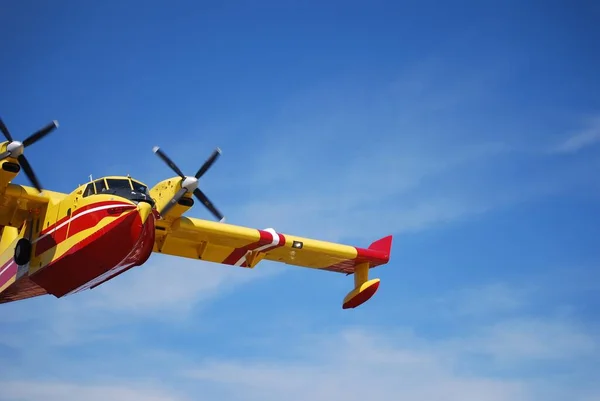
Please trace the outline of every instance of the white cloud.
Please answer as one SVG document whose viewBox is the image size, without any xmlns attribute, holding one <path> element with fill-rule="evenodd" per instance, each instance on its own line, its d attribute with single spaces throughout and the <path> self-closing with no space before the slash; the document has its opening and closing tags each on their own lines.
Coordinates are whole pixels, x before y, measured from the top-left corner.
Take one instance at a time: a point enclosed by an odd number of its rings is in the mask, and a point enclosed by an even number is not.
<svg viewBox="0 0 600 401">
<path fill-rule="evenodd" d="M 194 341 L 197 347 L 183 346 L 160 344 L 119 339 L 121 352 L 110 352 L 111 342 L 97 337 L 90 346 L 106 350 L 92 357 L 70 358 L 62 351 L 78 345 L 70 342 L 48 343 L 48 333 L 26 332 L 21 339 L 30 355 L 28 363 L 40 369 L 30 379 L 17 382 L 4 379 L 0 399 L 9 401 L 37 399 L 43 393 L 46 399 L 121 399 L 180 400 L 187 399 L 235 401 L 324 400 L 336 399 L 385 401 L 390 400 L 477 400 L 481 401 L 588 400 L 600 395 L 600 388 L 587 380 L 591 368 L 600 361 L 599 339 L 586 328 L 562 317 L 530 318 L 525 311 L 535 293 L 515 289 L 504 284 L 495 284 L 460 291 L 442 298 L 449 312 L 442 312 L 440 307 L 428 309 L 433 322 L 440 313 L 455 314 L 449 331 L 441 328 L 432 335 L 401 323 L 390 322 L 383 327 L 320 326 L 315 330 L 314 321 L 292 327 L 277 325 L 272 316 L 254 323 L 259 334 L 254 338 L 237 338 L 236 345 L 244 348 L 243 355 L 232 355 L 231 348 Z M 78 381 L 69 369 L 85 370 L 86 381 Z M 44 366 L 61 366 L 52 372 L 51 381 L 41 380 L 50 374 Z M 198 326 L 209 326 L 215 322 L 204 319 Z M 92 311 L 86 328 L 98 315 Z M 482 304 L 473 310 L 471 303 L 479 300 Z M 144 376 L 150 388 L 138 381 Z M 195 330 L 188 323 L 185 330 Z M 474 316 L 486 318 L 473 321 Z"/>
<path fill-rule="evenodd" d="M 446 311 L 450 317 L 462 317 L 467 316 L 480 317 L 492 313 L 496 316 L 503 313 L 510 313 L 515 311 L 524 306 L 524 300 L 527 290 L 523 289 L 516 289 L 503 283 L 493 283 L 470 288 L 466 288 L 444 297 L 441 297 L 436 300 L 436 305 Z"/>
<path fill-rule="evenodd" d="M 519 318 L 501 321 L 483 329 L 473 341 L 469 341 L 467 347 L 475 352 L 482 353 L 491 357 L 495 360 L 501 362 L 528 361 L 548 361 L 552 360 L 567 361 L 591 355 L 598 355 L 599 345 L 598 340 L 581 329 L 565 321 L 534 318 Z"/>
<path fill-rule="evenodd" d="M 480 214 L 563 190 L 575 181 L 580 182 L 587 168 L 556 164 L 548 168 L 538 152 L 547 145 L 536 143 L 536 152 L 524 152 L 513 144 L 515 137 L 506 133 L 507 121 L 499 129 L 490 124 L 487 115 L 476 116 L 474 111 L 489 94 L 495 77 L 506 74 L 493 68 L 479 72 L 453 73 L 452 79 L 434 63 L 427 63 L 425 73 L 408 68 L 396 81 L 373 84 L 358 77 L 322 84 L 284 101 L 279 112 L 256 128 L 251 140 L 243 146 L 227 147 L 220 166 L 212 175 L 211 191 L 227 211 L 230 222 L 256 227 L 271 226 L 281 231 L 335 241 L 359 240 L 367 242 L 389 233 L 413 232 L 466 219 Z M 219 134 L 225 140 L 230 137 L 239 145 L 239 127 L 229 127 Z M 232 160 L 242 160 L 242 166 Z"/>
<path fill-rule="evenodd" d="M 538 354 L 523 353 L 523 348 L 512 346 L 513 340 L 495 336 L 481 337 L 471 336 L 454 342 L 438 343 L 402 333 L 395 335 L 378 335 L 364 330 L 348 330 L 337 333 L 329 332 L 321 337 L 293 338 L 288 347 L 301 347 L 304 351 L 299 358 L 289 360 L 285 352 L 279 360 L 264 358 L 253 360 L 239 359 L 207 361 L 197 368 L 185 372 L 185 375 L 198 381 L 199 387 L 212 389 L 216 397 L 228 400 L 301 400 L 310 399 L 316 401 L 333 399 L 390 401 L 400 399 L 407 400 L 477 400 L 481 401 L 522 400 L 535 400 L 552 384 L 551 380 L 527 377 L 513 378 L 489 373 L 494 362 L 491 358 L 479 363 L 466 363 L 472 341 L 488 344 L 496 344 L 516 361 L 512 368 Z M 566 387 L 558 390 L 551 399 L 559 400 L 568 395 L 572 395 L 574 400 L 579 398 L 577 389 Z M 573 338 L 570 334 L 565 338 L 553 340 L 552 345 L 568 351 L 570 346 L 567 342 Z M 570 328 L 562 328 L 551 333 L 559 336 L 568 332 Z M 530 332 L 543 342 L 545 334 Z"/>
<path fill-rule="evenodd" d="M 191 399 L 174 395 L 172 391 L 163 390 L 151 383 L 146 383 L 142 385 L 122 384 L 109 384 L 91 385 L 52 381 L 22 381 L 2 382 L 2 391 L 0 395 L 0 401 L 36 401 L 42 399 L 48 401 L 73 401 L 77 400 L 100 401 L 110 400 L 129 401 L 181 401 Z"/>
<path fill-rule="evenodd" d="M 254 269 L 247 269 L 164 255 L 153 255 L 146 265 L 131 270 L 94 289 L 57 299 L 52 296 L 45 296 L 3 305 L 7 313 L 0 320 L 7 330 L 0 331 L 0 344 L 21 349 L 28 354 L 46 351 L 48 347 L 61 346 L 89 345 L 98 342 L 106 343 L 132 341 L 135 335 L 124 327 L 151 321 L 157 324 L 168 324 L 185 322 L 190 315 L 204 309 L 214 300 L 224 296 L 238 286 L 249 284 L 254 280 L 263 279 L 277 274 L 283 270 L 269 261 Z M 45 338 L 43 342 L 36 341 L 41 337 Z"/>
<path fill-rule="evenodd" d="M 569 135 L 567 139 L 563 140 L 560 144 L 551 149 L 551 153 L 574 153 L 586 148 L 594 145 L 600 142 L 600 116 L 595 116 L 585 121 L 585 128 Z"/>
<path fill-rule="evenodd" d="M 528 289 L 516 288 L 500 283 L 458 291 L 443 298 L 446 308 L 429 308 L 430 319 L 439 323 L 438 315 L 452 315 L 453 319 L 448 331 L 440 327 L 433 336 L 419 333 L 416 327 L 406 327 L 391 322 L 383 328 L 347 328 L 336 332 L 327 327 L 309 331 L 277 329 L 266 335 L 262 342 L 266 353 L 256 352 L 263 357 L 206 359 L 195 367 L 184 372 L 200 388 L 207 389 L 214 397 L 226 400 L 326 400 L 335 399 L 358 400 L 478 400 L 482 401 L 525 400 L 589 400 L 600 395 L 600 387 L 589 381 L 595 365 L 600 364 L 600 342 L 590 328 L 562 317 L 553 317 L 551 311 L 556 306 L 545 305 L 548 317 L 542 318 L 540 314 L 529 315 L 533 299 L 540 294 Z"/>
<path fill-rule="evenodd" d="M 180 258 L 168 255 L 153 254 L 147 264 L 133 269 L 85 294 L 79 294 L 87 308 L 111 309 L 143 315 L 155 315 L 165 313 L 164 318 L 186 315 L 191 309 L 202 306 L 202 302 L 218 297 L 235 287 L 249 282 L 254 279 L 267 277 L 278 272 L 278 269 L 272 269 L 268 263 L 254 269 L 247 269 L 196 260 Z"/>
</svg>

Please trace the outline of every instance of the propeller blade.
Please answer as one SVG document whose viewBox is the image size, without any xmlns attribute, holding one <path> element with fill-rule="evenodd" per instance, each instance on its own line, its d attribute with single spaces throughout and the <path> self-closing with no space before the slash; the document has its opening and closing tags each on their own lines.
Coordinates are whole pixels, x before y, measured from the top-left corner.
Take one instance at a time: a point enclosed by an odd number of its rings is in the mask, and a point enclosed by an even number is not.
<svg viewBox="0 0 600 401">
<path fill-rule="evenodd" d="M 185 188 L 181 188 L 174 196 L 163 208 L 159 213 L 163 218 L 173 206 L 174 207 L 177 203 L 184 195 L 187 191 L 187 189 Z"/>
<path fill-rule="evenodd" d="M 12 143 L 13 139 L 11 135 L 1 118 L 0 119 L 0 129 L 8 141 Z"/>
<path fill-rule="evenodd" d="M 6 151 L 1 154 L 0 155 L 0 161 L 5 159 L 11 155 L 11 152 L 7 151 Z"/>
<path fill-rule="evenodd" d="M 220 148 L 216 148 L 216 149 L 209 158 L 200 168 L 195 175 L 196 178 L 199 178 L 205 174 L 206 172 L 212 165 L 217 159 L 220 156 L 221 152 Z"/>
<path fill-rule="evenodd" d="M 23 154 L 22 154 L 18 156 L 18 160 L 20 165 L 23 169 L 25 173 L 34 186 L 38 191 L 38 192 L 42 192 L 42 189 L 40 184 L 34 172 L 26 158 Z"/>
<path fill-rule="evenodd" d="M 185 175 L 183 173 L 175 163 L 157 146 L 153 147 L 153 152 L 157 154 L 173 171 L 183 179 L 185 179 Z"/>
<path fill-rule="evenodd" d="M 23 147 L 27 147 L 33 144 L 41 139 L 58 127 L 58 122 L 55 120 L 50 123 L 27 138 L 23 141 Z"/>
<path fill-rule="evenodd" d="M 194 194 L 214 216 L 219 220 L 223 220 L 224 216 L 216 209 L 212 203 L 202 191 L 198 188 L 194 189 Z"/>
<path fill-rule="evenodd" d="M 195 197 L 216 217 L 222 222 L 224 221 L 224 217 L 216 208 L 203 192 L 197 187 L 198 183 L 198 179 L 204 175 L 221 154 L 220 148 L 216 148 L 211 155 L 196 173 L 194 177 L 185 176 L 181 170 L 177 166 L 157 145 L 152 149 L 166 164 L 170 166 L 173 171 L 182 178 L 182 187 L 168 203 L 163 208 L 159 213 L 163 218 L 167 213 L 183 197 L 185 193 L 192 190 Z"/>
</svg>

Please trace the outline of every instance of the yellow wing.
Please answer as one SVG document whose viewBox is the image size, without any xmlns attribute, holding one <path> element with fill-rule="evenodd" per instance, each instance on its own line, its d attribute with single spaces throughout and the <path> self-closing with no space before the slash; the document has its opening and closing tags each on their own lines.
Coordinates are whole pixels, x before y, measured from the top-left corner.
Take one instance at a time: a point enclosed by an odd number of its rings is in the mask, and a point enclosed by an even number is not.
<svg viewBox="0 0 600 401">
<path fill-rule="evenodd" d="M 362 248 L 279 233 L 272 229 L 262 230 L 181 216 L 165 227 L 158 222 L 154 247 L 154 252 L 242 267 L 253 268 L 262 260 L 267 260 L 299 266 L 355 275 L 355 287 L 344 300 L 344 308 L 356 307 L 370 298 L 378 288 L 379 279 L 368 280 L 369 268 L 388 263 L 390 256 L 392 241 L 391 235 L 374 242 L 367 248 Z"/>
</svg>

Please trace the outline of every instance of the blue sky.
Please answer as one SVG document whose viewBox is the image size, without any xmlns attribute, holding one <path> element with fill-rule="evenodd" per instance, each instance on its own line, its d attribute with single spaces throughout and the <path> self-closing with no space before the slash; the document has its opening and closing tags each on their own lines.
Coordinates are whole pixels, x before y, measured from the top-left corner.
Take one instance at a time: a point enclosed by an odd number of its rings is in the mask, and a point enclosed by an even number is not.
<svg viewBox="0 0 600 401">
<path fill-rule="evenodd" d="M 217 145 L 224 155 L 200 184 L 232 223 L 364 246 L 386 234 L 395 234 L 391 263 L 372 272 L 383 280 L 379 291 L 368 303 L 353 311 L 341 310 L 342 297 L 352 288 L 352 277 L 266 263 L 252 271 L 156 255 L 146 264 L 96 289 L 60 300 L 44 297 L 1 306 L 0 317 L 0 400 L 199 400 L 442 400 L 597 400 L 600 387 L 594 380 L 600 372 L 598 252 L 600 200 L 600 106 L 597 41 L 599 6 L 583 1 L 576 7 L 564 2 L 326 2 L 177 2 L 168 7 L 161 2 L 104 3 L 24 1 L 4 3 L 0 31 L 0 113 L 15 137 L 23 138 L 52 119 L 60 120 L 59 130 L 26 151 L 44 187 L 67 192 L 93 175 L 131 174 L 150 185 L 171 175 L 150 149 L 159 144 L 186 172 L 193 173 Z M 212 218 L 204 209 L 194 208 L 191 217 Z"/>
</svg>

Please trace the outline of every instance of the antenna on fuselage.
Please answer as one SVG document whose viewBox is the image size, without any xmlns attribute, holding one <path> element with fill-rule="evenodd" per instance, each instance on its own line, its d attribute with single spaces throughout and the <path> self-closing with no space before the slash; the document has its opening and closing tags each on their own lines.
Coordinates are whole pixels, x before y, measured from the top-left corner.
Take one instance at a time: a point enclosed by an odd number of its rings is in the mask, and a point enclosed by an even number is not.
<svg viewBox="0 0 600 401">
<path fill-rule="evenodd" d="M 93 181 L 92 174 L 90 174 L 89 177 L 90 182 Z"/>
</svg>

